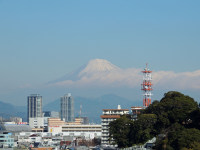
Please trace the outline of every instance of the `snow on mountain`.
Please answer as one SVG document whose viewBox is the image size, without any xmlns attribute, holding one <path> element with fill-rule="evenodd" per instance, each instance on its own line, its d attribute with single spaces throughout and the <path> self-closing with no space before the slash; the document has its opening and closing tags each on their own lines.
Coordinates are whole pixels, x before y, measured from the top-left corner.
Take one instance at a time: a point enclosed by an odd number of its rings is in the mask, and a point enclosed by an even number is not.
<svg viewBox="0 0 200 150">
<path fill-rule="evenodd" d="M 80 73 L 80 75 L 85 74 L 83 73 L 88 73 L 101 72 L 105 72 L 109 71 L 120 70 L 120 68 L 112 64 L 108 61 L 103 59 L 96 59 L 89 61 L 87 65 Z"/>
<path fill-rule="evenodd" d="M 87 64 L 82 66 L 78 69 L 70 73 L 69 73 L 62 77 L 53 81 L 49 82 L 50 83 L 57 83 L 69 80 L 73 81 L 77 81 L 86 78 L 94 78 L 94 76 L 103 75 L 104 73 L 104 75 L 112 72 L 116 72 L 121 70 L 120 68 L 114 65 L 108 61 L 103 59 L 92 59 L 94 60 L 90 60 Z"/>
<path fill-rule="evenodd" d="M 75 87 L 94 86 L 101 86 L 99 87 L 106 86 L 114 87 L 119 86 L 127 86 L 127 85 L 132 87 L 138 85 L 136 84 L 140 84 L 139 82 L 141 77 L 140 73 L 141 69 L 134 69 L 136 68 L 128 69 L 122 69 L 117 66 L 114 65 L 108 61 L 104 59 L 94 59 L 89 61 L 89 62 L 73 72 L 69 73 L 62 77 L 56 80 L 49 82 L 49 85 L 56 86 L 71 86 Z"/>
<path fill-rule="evenodd" d="M 86 66 L 79 72 L 78 77 L 81 78 L 85 76 L 90 77 L 94 76 L 96 74 L 107 74 L 111 72 L 119 71 L 122 70 L 118 67 L 114 65 L 108 61 L 103 59 L 93 59 L 95 60 L 90 60 Z"/>
</svg>

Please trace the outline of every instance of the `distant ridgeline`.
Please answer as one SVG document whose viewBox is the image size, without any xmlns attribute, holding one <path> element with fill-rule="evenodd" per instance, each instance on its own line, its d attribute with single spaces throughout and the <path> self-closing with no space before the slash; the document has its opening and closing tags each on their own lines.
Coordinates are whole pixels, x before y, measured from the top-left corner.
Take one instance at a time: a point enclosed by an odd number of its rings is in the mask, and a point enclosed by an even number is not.
<svg viewBox="0 0 200 150">
<path fill-rule="evenodd" d="M 91 99 L 93 98 L 75 97 L 74 99 L 75 113 L 75 117 L 79 116 L 80 106 L 81 104 L 82 106 L 82 111 L 81 116 L 84 117 L 88 117 L 90 123 L 99 123 L 101 122 L 100 117 L 101 114 L 102 116 L 102 109 L 110 109 L 115 108 L 118 104 L 121 105 L 122 108 L 130 109 L 131 107 L 132 106 L 137 105 L 141 105 L 142 102 L 135 103 L 132 101 L 122 97 L 111 94 L 107 95 L 105 95 L 97 98 Z M 50 111 L 60 111 L 60 100 L 58 99 L 44 106 L 43 109 L 45 111 L 49 110 Z"/>
<path fill-rule="evenodd" d="M 15 106 L 11 104 L 0 101 L 0 117 L 2 117 L 6 119 L 10 118 L 11 117 L 20 117 L 24 120 L 26 120 L 27 119 L 26 106 Z"/>
<path fill-rule="evenodd" d="M 74 99 L 74 103 L 75 109 L 74 107 L 75 113 L 75 117 L 77 117 L 81 114 L 79 114 L 80 110 L 80 105 L 82 105 L 82 111 L 81 116 L 84 117 L 88 117 L 90 123 L 99 123 L 101 122 L 100 117 L 101 114 L 102 116 L 102 109 L 108 109 L 115 108 L 118 104 L 121 105 L 122 108 L 128 109 L 132 108 L 130 107 L 136 105 L 141 105 L 142 102 L 135 103 L 135 102 L 119 96 L 111 94 L 109 94 L 97 98 L 91 99 L 93 98 L 75 97 Z M 7 118 L 7 119 L 11 117 L 21 117 L 25 122 L 27 119 L 27 106 L 15 106 L 11 104 L 3 102 L 0 101 L 0 117 Z M 48 104 L 43 106 L 43 111 L 55 111 L 60 112 L 60 99 L 58 99 Z"/>
</svg>

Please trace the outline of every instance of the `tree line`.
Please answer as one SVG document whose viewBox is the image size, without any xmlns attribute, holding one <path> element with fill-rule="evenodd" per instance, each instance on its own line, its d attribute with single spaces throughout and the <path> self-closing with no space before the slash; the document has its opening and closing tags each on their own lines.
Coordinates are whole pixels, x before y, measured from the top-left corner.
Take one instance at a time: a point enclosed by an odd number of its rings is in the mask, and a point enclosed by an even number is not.
<svg viewBox="0 0 200 150">
<path fill-rule="evenodd" d="M 109 124 L 109 135 L 110 139 L 115 139 L 113 144 L 117 144 L 119 148 L 130 147 L 134 145 L 138 145 L 143 144 L 154 137 L 156 137 L 156 141 L 154 149 L 163 150 L 200 150 L 200 109 L 198 103 L 192 98 L 179 92 L 175 91 L 171 91 L 164 94 L 164 97 L 159 101 L 155 101 L 148 107 L 141 112 L 138 116 L 137 120 L 133 121 L 131 115 L 124 115 Z"/>
</svg>

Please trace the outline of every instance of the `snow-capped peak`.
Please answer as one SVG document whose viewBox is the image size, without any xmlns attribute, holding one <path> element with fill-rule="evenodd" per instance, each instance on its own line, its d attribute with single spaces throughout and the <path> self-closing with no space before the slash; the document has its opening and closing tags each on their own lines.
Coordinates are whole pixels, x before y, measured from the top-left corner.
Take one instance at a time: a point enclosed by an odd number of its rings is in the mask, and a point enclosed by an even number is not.
<svg viewBox="0 0 200 150">
<path fill-rule="evenodd" d="M 103 72 L 110 71 L 119 70 L 120 68 L 114 65 L 108 61 L 103 59 L 92 59 L 94 60 L 90 60 L 86 66 L 80 73 L 81 74 L 87 73 L 98 72 Z"/>
<path fill-rule="evenodd" d="M 62 77 L 53 81 L 48 82 L 50 83 L 54 83 L 61 82 L 69 80 L 74 81 L 80 80 L 82 78 L 86 77 L 90 76 L 89 77 L 93 76 L 93 78 L 96 74 L 103 73 L 109 73 L 109 72 L 121 70 L 120 68 L 114 65 L 108 61 L 103 59 L 94 59 L 92 60 L 91 60 L 86 64 L 82 66 L 78 69 L 70 73 L 69 73 Z"/>
</svg>

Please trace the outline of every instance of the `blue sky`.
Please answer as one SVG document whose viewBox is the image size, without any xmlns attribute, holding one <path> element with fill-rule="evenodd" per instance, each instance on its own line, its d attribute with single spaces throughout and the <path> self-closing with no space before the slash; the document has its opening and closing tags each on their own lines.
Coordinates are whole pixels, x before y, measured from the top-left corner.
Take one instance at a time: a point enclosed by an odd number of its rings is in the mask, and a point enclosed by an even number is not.
<svg viewBox="0 0 200 150">
<path fill-rule="evenodd" d="M 199 1 L 172 0 L 166 1 L 137 1 L 129 0 L 125 1 L 113 0 L 106 0 L 96 1 L 92 0 L 76 1 L 70 1 L 36 0 L 32 1 L 20 0 L 0 0 L 0 67 L 1 73 L 0 84 L 0 100 L 4 100 L 9 97 L 12 99 L 11 95 L 20 94 L 19 87 L 33 85 L 39 88 L 42 84 L 60 77 L 67 73 L 72 71 L 91 60 L 97 58 L 105 59 L 122 68 L 143 68 L 147 61 L 154 71 L 172 71 L 177 73 L 182 72 L 191 72 L 199 70 L 200 42 L 200 16 Z"/>
</svg>

